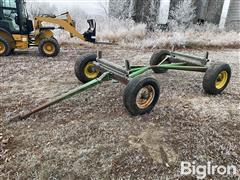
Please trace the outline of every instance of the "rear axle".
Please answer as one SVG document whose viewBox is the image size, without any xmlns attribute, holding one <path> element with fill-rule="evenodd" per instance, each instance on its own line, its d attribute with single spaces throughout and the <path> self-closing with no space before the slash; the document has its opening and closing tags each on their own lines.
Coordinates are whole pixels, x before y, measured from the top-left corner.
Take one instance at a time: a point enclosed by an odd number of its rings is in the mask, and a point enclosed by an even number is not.
<svg viewBox="0 0 240 180">
<path fill-rule="evenodd" d="M 131 66 L 129 61 L 125 61 L 125 67 L 120 66 L 102 58 L 102 53 L 100 50 L 97 54 L 86 54 L 82 56 L 76 61 L 75 70 L 76 77 L 84 84 L 44 104 L 25 113 L 21 113 L 10 120 L 11 122 L 25 119 L 38 112 L 80 93 L 97 85 L 105 81 L 112 80 L 116 80 L 122 83 L 126 84 L 126 86 L 123 97 L 123 103 L 130 114 L 135 115 L 140 115 L 150 113 L 156 104 L 158 100 L 160 93 L 159 83 L 154 78 L 139 76 L 150 70 L 151 70 L 155 73 L 164 73 L 168 70 L 175 70 L 201 72 L 205 73 L 203 80 L 203 87 L 206 93 L 215 95 L 221 93 L 227 86 L 231 77 L 231 69 L 228 64 L 220 63 L 216 63 L 210 66 L 206 66 L 209 61 L 208 57 L 208 53 L 203 57 L 192 56 L 172 51 L 173 52 L 162 50 L 152 55 L 149 66 Z"/>
</svg>

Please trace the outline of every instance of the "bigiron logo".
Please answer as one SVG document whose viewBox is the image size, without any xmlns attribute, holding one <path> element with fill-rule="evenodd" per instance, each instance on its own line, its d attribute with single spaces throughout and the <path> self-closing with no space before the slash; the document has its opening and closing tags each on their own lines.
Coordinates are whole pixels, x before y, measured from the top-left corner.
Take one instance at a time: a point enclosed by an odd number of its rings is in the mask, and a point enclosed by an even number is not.
<svg viewBox="0 0 240 180">
<path fill-rule="evenodd" d="M 231 176 L 239 176 L 237 166 L 233 165 L 223 166 L 225 165 L 214 165 L 210 162 L 206 162 L 208 163 L 205 165 L 196 165 L 196 162 L 192 162 L 182 161 L 181 164 L 181 176 L 193 175 L 199 179 L 203 179 L 210 175 L 215 176 L 213 175 Z"/>
</svg>

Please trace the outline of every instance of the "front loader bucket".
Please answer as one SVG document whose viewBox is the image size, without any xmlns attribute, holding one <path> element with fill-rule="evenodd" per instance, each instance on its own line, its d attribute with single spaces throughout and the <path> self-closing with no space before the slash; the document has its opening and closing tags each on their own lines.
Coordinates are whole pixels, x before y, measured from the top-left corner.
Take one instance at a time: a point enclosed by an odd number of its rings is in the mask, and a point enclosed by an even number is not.
<svg viewBox="0 0 240 180">
<path fill-rule="evenodd" d="M 87 21 L 89 25 L 89 27 L 87 31 L 83 33 L 83 35 L 86 41 L 93 43 L 97 42 L 96 41 L 96 21 L 94 19 L 91 19 L 87 20 Z"/>
</svg>

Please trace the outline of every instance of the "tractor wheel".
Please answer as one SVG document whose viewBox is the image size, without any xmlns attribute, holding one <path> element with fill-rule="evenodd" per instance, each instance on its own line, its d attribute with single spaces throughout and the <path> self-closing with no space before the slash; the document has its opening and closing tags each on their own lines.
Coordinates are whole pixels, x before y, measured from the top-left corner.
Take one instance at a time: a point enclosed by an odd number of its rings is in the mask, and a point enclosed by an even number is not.
<svg viewBox="0 0 240 180">
<path fill-rule="evenodd" d="M 11 51 L 11 47 L 9 43 L 7 42 L 9 41 L 7 41 L 1 37 L 0 38 L 0 56 L 6 56 L 10 55 Z"/>
<path fill-rule="evenodd" d="M 15 52 L 15 48 L 12 48 L 10 54 L 14 54 Z"/>
<path fill-rule="evenodd" d="M 151 77 L 137 77 L 130 81 L 126 87 L 124 91 L 123 100 L 124 105 L 130 114 L 135 116 L 138 115 L 142 115 L 148 113 L 150 113 L 156 104 L 158 100 L 160 94 L 160 90 L 158 82 L 153 78 Z"/>
<path fill-rule="evenodd" d="M 39 52 L 42 56 L 49 57 L 54 57 L 58 55 L 60 51 L 60 47 L 56 39 L 50 38 L 44 38 L 46 39 L 42 39 L 39 44 Z"/>
<path fill-rule="evenodd" d="M 95 54 L 86 54 L 82 56 L 76 61 L 74 69 L 75 69 L 75 74 L 77 78 L 80 82 L 85 83 L 90 81 L 100 76 L 102 74 L 96 68 L 93 62 L 96 61 L 97 55 Z"/>
<path fill-rule="evenodd" d="M 159 52 L 157 52 L 152 55 L 150 60 L 150 64 L 151 66 L 158 65 L 165 59 L 167 55 L 170 55 L 170 52 L 166 50 L 162 50 Z M 154 73 L 163 73 L 167 72 L 167 69 L 153 68 L 152 69 Z M 162 63 L 163 64 L 167 64 L 172 63 L 168 60 L 167 60 Z"/>
<path fill-rule="evenodd" d="M 214 95 L 220 94 L 227 86 L 230 80 L 231 76 L 231 69 L 229 65 L 224 63 L 215 63 L 208 68 L 204 76 L 203 81 L 203 87 L 206 93 Z"/>
</svg>

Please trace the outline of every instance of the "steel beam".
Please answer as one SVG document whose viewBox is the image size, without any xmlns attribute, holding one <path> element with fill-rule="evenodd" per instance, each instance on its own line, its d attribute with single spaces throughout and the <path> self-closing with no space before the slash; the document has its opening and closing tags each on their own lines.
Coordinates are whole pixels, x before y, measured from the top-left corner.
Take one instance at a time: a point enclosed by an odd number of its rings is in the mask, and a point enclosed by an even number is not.
<svg viewBox="0 0 240 180">
<path fill-rule="evenodd" d="M 10 119 L 10 122 L 14 122 L 25 119 L 29 117 L 33 114 L 45 109 L 60 102 L 78 94 L 99 84 L 103 82 L 104 81 L 108 80 L 109 73 L 107 72 L 103 74 L 98 78 L 97 78 L 74 89 L 52 100 L 29 111 L 25 113 L 22 113 Z"/>
</svg>

